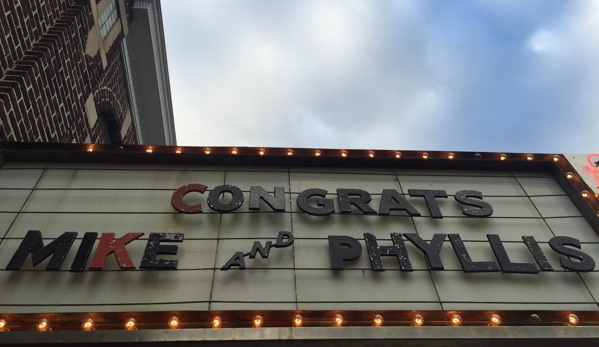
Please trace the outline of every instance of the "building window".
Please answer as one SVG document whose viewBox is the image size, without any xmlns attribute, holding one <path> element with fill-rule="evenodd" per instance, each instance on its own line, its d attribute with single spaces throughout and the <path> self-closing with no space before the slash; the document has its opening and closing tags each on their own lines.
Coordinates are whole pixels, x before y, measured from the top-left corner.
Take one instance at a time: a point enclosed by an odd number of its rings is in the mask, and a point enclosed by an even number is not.
<svg viewBox="0 0 599 347">
<path fill-rule="evenodd" d="M 102 39 L 104 39 L 112 27 L 116 22 L 118 18 L 117 6 L 116 5 L 116 0 L 112 0 L 110 3 L 100 16 L 99 20 L 100 24 L 100 31 Z"/>
</svg>

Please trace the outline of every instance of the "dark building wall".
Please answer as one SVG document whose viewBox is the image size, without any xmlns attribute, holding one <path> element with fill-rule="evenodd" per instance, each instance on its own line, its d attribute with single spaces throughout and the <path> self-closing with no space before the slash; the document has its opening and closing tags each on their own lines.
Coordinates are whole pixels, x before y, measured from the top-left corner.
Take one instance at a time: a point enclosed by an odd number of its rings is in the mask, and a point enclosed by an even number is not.
<svg viewBox="0 0 599 347">
<path fill-rule="evenodd" d="M 0 141 L 58 142 L 67 138 L 79 142 L 110 143 L 110 131 L 116 124 L 119 136 L 124 143 L 136 143 L 136 136 L 130 120 L 130 105 L 120 43 L 124 36 L 123 29 L 105 53 L 106 59 L 103 65 L 101 54 L 86 54 L 86 46 L 95 24 L 90 0 L 29 0 L 15 1 L 1 0 L 0 5 Z M 131 10 L 132 0 L 125 0 L 127 22 L 132 21 Z M 90 116 L 89 106 L 90 94 L 97 118 Z"/>
</svg>

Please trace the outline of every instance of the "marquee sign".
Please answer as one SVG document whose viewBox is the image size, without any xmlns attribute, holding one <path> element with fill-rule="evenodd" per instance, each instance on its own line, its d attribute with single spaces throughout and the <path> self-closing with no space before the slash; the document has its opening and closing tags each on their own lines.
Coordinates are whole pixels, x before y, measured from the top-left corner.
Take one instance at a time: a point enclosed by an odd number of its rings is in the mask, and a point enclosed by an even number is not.
<svg viewBox="0 0 599 347">
<path fill-rule="evenodd" d="M 431 270 L 445 270 L 439 254 L 447 238 L 465 273 L 492 272 L 536 274 L 540 271 L 555 271 L 533 236 L 522 236 L 522 240 L 537 264 L 512 262 L 498 234 L 486 234 L 487 240 L 497 260 L 473 261 L 459 234 L 435 233 L 429 243 L 415 233 L 390 233 L 392 245 L 381 245 L 373 233 L 366 231 L 363 235 L 371 265 L 372 271 L 385 271 L 383 257 L 396 258 L 402 271 L 409 272 L 414 271 L 406 245 L 406 241 L 414 245 L 425 257 Z M 29 230 L 6 267 L 7 270 L 20 270 L 29 254 L 35 266 L 51 256 L 46 271 L 59 270 L 72 247 L 78 232 L 66 232 L 44 246 L 41 231 Z M 393 211 L 403 212 L 411 216 L 421 216 L 420 212 L 395 189 L 383 189 L 379 206 L 371 206 L 371 193 L 361 189 L 340 189 L 336 189 L 339 211 L 343 214 L 351 214 L 358 210 L 363 214 L 375 214 L 387 216 Z M 178 264 L 177 259 L 161 259 L 159 255 L 176 255 L 180 246 L 165 243 L 184 243 L 184 233 L 150 233 L 141 262 L 140 269 L 175 270 Z M 115 239 L 115 233 L 102 233 L 89 267 L 89 271 L 101 271 L 108 257 L 114 253 L 121 269 L 131 270 L 136 268 L 125 246 L 140 238 L 145 233 L 128 233 Z M 596 267 L 593 258 L 581 250 L 581 244 L 578 239 L 567 236 L 554 236 L 549 241 L 550 248 L 560 255 L 560 266 L 565 270 L 577 272 L 590 272 Z M 222 272 L 234 269 L 246 270 L 245 258 L 254 259 L 259 255 L 267 259 L 272 248 L 286 248 L 294 243 L 294 235 L 287 231 L 279 231 L 275 241 L 254 242 L 249 252 L 237 251 L 221 268 Z M 362 256 L 362 245 L 356 238 L 343 235 L 328 235 L 330 264 L 332 270 L 343 270 L 346 262 L 353 261 Z M 222 213 L 230 213 L 240 208 L 244 202 L 244 194 L 240 188 L 230 185 L 220 185 L 212 189 L 207 197 L 207 205 L 211 210 Z M 304 189 L 297 197 L 296 202 L 299 209 L 308 215 L 320 217 L 335 213 L 334 200 L 326 198 L 327 191 L 319 188 Z M 460 190 L 453 194 L 456 203 L 460 204 L 463 216 L 474 218 L 487 218 L 493 214 L 493 207 L 483 199 L 483 193 L 475 190 Z M 275 213 L 285 211 L 285 187 L 274 187 L 274 196 L 260 186 L 252 186 L 249 195 L 249 211 L 260 211 L 262 201 Z M 185 214 L 203 213 L 202 204 L 188 205 L 183 200 L 186 195 L 193 192 L 203 194 L 209 188 L 202 184 L 188 184 L 177 189 L 172 196 L 171 203 L 174 209 Z M 446 190 L 408 189 L 408 196 L 423 199 L 430 213 L 431 218 L 442 219 L 443 215 L 436 199 L 448 198 Z M 86 232 L 70 267 L 70 272 L 81 272 L 85 269 L 98 236 L 96 232 Z"/>
</svg>

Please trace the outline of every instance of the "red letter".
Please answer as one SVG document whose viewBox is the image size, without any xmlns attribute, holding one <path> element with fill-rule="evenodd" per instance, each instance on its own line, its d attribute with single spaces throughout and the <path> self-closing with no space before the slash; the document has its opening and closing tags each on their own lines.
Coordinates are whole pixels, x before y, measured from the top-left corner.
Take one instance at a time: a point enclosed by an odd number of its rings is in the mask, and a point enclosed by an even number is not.
<svg viewBox="0 0 599 347">
<path fill-rule="evenodd" d="M 203 213 L 201 204 L 193 205 L 189 205 L 183 202 L 183 198 L 187 193 L 192 192 L 198 192 L 202 194 L 207 190 L 207 186 L 200 184 L 191 184 L 180 187 L 172 196 L 171 203 L 174 209 L 180 212 L 188 214 Z"/>
<path fill-rule="evenodd" d="M 116 240 L 114 240 L 115 233 L 103 233 L 89 268 L 89 270 L 102 270 L 105 264 L 106 259 L 110 254 L 114 253 L 121 269 L 136 269 L 125 247 L 127 244 L 144 235 L 144 233 L 129 233 Z"/>
</svg>

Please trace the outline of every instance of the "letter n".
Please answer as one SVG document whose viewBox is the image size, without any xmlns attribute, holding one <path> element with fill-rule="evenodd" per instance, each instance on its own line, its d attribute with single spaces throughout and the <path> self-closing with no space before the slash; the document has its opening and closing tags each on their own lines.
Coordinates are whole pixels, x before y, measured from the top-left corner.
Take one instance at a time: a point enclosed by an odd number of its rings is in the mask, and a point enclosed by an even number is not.
<svg viewBox="0 0 599 347">
<path fill-rule="evenodd" d="M 41 232 L 37 230 L 29 230 L 25 237 L 22 241 L 6 268 L 8 270 L 19 270 L 30 252 L 32 255 L 33 266 L 37 265 L 52 254 L 52 258 L 45 270 L 59 270 L 77 236 L 78 232 L 66 232 L 45 246 L 44 246 Z"/>
</svg>

